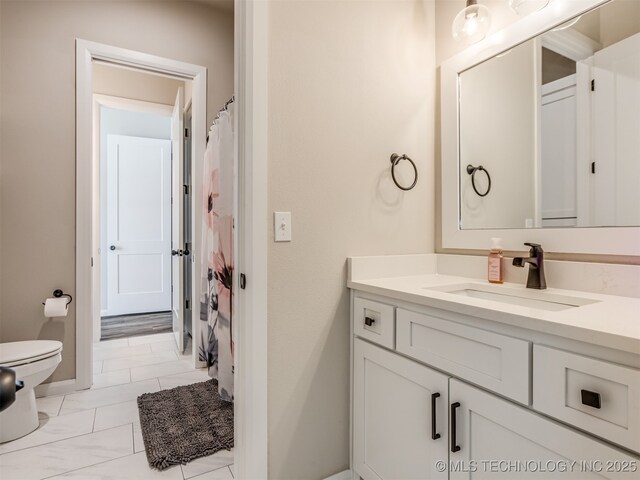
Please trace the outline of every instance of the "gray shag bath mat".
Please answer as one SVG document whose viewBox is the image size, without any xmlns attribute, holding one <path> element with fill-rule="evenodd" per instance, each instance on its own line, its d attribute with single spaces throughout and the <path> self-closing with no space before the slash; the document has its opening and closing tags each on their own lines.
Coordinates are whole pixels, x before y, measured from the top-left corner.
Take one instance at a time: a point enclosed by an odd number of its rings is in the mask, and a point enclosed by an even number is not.
<svg viewBox="0 0 640 480">
<path fill-rule="evenodd" d="M 184 464 L 197 458 L 209 455 L 224 449 L 228 450 L 233 447 L 233 404 L 222 400 L 218 393 L 218 384 L 216 380 L 212 380 L 141 395 L 137 400 L 142 432 L 147 458 L 150 466 L 162 470 L 177 464 Z"/>
</svg>

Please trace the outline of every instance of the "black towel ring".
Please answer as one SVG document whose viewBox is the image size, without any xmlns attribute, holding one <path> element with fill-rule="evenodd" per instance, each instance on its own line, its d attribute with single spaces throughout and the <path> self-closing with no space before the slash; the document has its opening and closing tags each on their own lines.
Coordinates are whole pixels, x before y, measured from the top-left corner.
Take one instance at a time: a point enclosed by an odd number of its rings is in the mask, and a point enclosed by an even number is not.
<svg viewBox="0 0 640 480">
<path fill-rule="evenodd" d="M 491 188 L 491 178 L 488 171 L 481 165 L 475 167 L 470 164 L 466 167 L 467 174 L 471 175 L 471 180 L 472 186 L 476 194 L 481 197 L 485 197 L 490 192 Z M 475 182 L 475 175 L 477 171 L 484 171 L 486 175 L 488 180 L 488 184 L 486 192 L 480 193 L 477 188 Z"/>
<path fill-rule="evenodd" d="M 391 164 L 391 172 L 392 178 L 397 187 L 404 191 L 407 191 L 413 189 L 417 183 L 418 175 L 417 167 L 413 161 L 405 154 L 400 155 L 393 153 L 390 158 Z M 401 160 L 405 160 L 409 161 L 412 166 L 414 170 L 414 181 L 409 187 L 405 187 L 399 184 L 395 176 L 395 168 Z"/>
</svg>

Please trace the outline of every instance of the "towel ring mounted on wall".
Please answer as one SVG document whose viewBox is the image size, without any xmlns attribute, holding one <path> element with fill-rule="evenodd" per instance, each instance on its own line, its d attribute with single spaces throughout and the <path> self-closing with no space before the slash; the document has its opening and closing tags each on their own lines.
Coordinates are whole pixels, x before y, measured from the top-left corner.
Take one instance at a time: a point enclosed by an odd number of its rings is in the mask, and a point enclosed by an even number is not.
<svg viewBox="0 0 640 480">
<path fill-rule="evenodd" d="M 418 175 L 417 167 L 413 161 L 405 154 L 400 155 L 396 153 L 393 153 L 390 158 L 391 164 L 391 172 L 392 178 L 397 187 L 404 191 L 407 191 L 413 189 L 417 183 Z M 395 176 L 395 168 L 400 161 L 405 160 L 410 162 L 414 170 L 414 179 L 412 184 L 407 187 L 400 185 Z"/>
<path fill-rule="evenodd" d="M 466 168 L 467 173 L 471 176 L 471 180 L 472 186 L 476 194 L 481 197 L 485 197 L 490 192 L 491 188 L 491 178 L 488 171 L 481 165 L 475 167 L 469 163 Z M 482 193 L 479 192 L 475 184 L 475 174 L 479 171 L 484 171 L 487 177 L 488 183 L 486 192 Z"/>
</svg>

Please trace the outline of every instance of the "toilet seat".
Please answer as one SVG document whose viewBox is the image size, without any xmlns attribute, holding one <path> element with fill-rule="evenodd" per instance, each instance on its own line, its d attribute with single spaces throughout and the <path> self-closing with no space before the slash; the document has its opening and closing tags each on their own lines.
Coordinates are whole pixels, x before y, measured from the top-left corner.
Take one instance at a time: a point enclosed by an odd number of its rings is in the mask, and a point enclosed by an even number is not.
<svg viewBox="0 0 640 480">
<path fill-rule="evenodd" d="M 23 341 L 3 343 L 0 344 L 0 366 L 9 367 L 14 367 L 42 360 L 56 355 L 62 351 L 62 342 L 49 340 L 35 340 L 33 341 Z"/>
</svg>

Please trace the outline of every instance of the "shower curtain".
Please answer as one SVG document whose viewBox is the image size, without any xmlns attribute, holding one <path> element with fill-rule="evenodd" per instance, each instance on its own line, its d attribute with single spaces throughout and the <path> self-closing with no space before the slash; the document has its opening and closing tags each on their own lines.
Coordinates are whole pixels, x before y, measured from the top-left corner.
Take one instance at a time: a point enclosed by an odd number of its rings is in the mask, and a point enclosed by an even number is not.
<svg viewBox="0 0 640 480">
<path fill-rule="evenodd" d="M 200 318 L 201 324 L 199 344 L 199 359 L 207 363 L 209 376 L 217 379 L 220 396 L 227 401 L 233 401 L 234 341 L 232 336 L 233 306 L 233 261 L 234 143 L 233 116 L 234 105 L 231 100 L 222 110 L 210 128 L 204 160 L 203 185 L 204 199 L 202 237 L 202 278 L 200 302 Z"/>
</svg>

